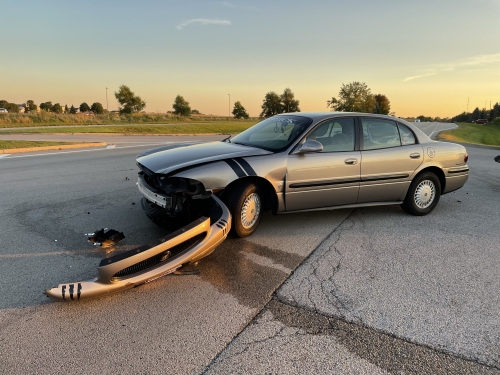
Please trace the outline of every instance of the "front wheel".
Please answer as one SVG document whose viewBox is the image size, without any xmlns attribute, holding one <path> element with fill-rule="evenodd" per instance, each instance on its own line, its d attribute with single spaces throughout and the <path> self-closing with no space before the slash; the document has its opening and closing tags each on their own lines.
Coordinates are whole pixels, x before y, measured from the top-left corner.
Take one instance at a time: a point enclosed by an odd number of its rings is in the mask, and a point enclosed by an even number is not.
<svg viewBox="0 0 500 375">
<path fill-rule="evenodd" d="M 232 233 L 236 236 L 242 238 L 249 236 L 257 229 L 262 215 L 263 208 L 262 199 L 262 195 L 258 186 L 252 183 L 236 185 L 227 192 L 224 201 L 232 215 Z"/>
<path fill-rule="evenodd" d="M 437 205 L 440 198 L 441 186 L 439 178 L 434 173 L 428 172 L 424 172 L 416 177 L 412 182 L 406 196 L 405 200 L 401 206 L 406 213 L 418 216 L 423 216 L 429 214 Z"/>
</svg>

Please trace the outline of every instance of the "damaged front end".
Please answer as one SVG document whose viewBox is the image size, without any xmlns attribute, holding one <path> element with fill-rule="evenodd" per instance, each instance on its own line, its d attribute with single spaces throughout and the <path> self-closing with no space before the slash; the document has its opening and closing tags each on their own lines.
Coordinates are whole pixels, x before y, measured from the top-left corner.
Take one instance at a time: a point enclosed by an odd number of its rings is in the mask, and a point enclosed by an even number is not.
<svg viewBox="0 0 500 375">
<path fill-rule="evenodd" d="M 98 268 L 98 276 L 92 280 L 61 284 L 57 287 L 46 291 L 46 295 L 56 301 L 75 301 L 102 296 L 134 287 L 146 283 L 173 272 L 210 254 L 227 236 L 231 226 L 231 215 L 226 206 L 215 195 L 203 193 L 203 203 L 190 208 L 190 215 L 196 212 L 200 214 L 190 222 L 165 237 L 161 238 L 159 244 L 155 246 L 142 246 L 102 260 Z M 151 195 L 156 193 L 140 182 L 139 187 L 147 190 L 140 190 L 151 201 L 165 204 L 164 209 L 168 209 L 169 203 L 160 196 Z M 170 208 L 175 211 L 178 204 L 185 204 L 180 200 L 173 199 Z"/>
<path fill-rule="evenodd" d="M 200 216 L 206 216 L 210 209 L 212 196 L 211 192 L 207 192 L 201 182 L 192 179 L 177 177 L 173 177 L 140 171 L 137 184 L 139 190 L 144 196 L 141 203 L 143 210 L 150 219 L 158 225 L 167 227 L 178 226 L 185 224 Z"/>
</svg>

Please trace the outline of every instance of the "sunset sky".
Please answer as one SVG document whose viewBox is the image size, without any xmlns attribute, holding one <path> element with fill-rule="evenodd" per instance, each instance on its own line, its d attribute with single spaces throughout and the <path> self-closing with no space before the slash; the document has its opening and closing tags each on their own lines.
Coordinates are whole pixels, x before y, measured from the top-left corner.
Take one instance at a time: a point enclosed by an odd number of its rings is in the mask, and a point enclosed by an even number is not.
<svg viewBox="0 0 500 375">
<path fill-rule="evenodd" d="M 72 1 L 52 0 L 0 0 L 1 17 L 0 24 L 0 99 L 18 103 L 31 99 L 38 103 L 48 101 L 65 105 L 99 102 L 106 108 L 106 86 L 108 90 L 109 110 L 117 109 L 118 105 L 113 94 L 121 84 L 127 85 L 147 103 L 146 112 L 164 112 L 171 110 L 175 95 L 183 95 L 193 108 L 207 114 L 228 115 L 229 93 L 232 106 L 238 99 L 252 116 L 257 116 L 265 94 L 270 91 L 282 92 L 287 86 L 294 92 L 302 111 L 327 111 L 326 101 L 338 95 L 341 84 L 356 81 L 365 82 L 374 94 L 386 94 L 397 116 L 454 116 L 468 109 L 483 108 L 500 101 L 500 0 L 343 0 L 300 1 L 290 0 L 219 1 L 101 0 Z"/>
</svg>

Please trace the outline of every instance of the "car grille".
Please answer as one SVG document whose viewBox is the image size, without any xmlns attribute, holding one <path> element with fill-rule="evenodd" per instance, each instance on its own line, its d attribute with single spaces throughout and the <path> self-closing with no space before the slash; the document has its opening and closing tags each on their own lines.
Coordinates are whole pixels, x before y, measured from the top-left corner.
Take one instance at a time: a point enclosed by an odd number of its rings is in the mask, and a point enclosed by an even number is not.
<svg viewBox="0 0 500 375">
<path fill-rule="evenodd" d="M 193 237 L 185 241 L 184 242 L 169 249 L 126 268 L 114 274 L 110 281 L 121 280 L 132 277 L 150 270 L 163 264 L 167 261 L 170 261 L 188 251 L 202 241 L 206 236 L 206 231 Z"/>
</svg>

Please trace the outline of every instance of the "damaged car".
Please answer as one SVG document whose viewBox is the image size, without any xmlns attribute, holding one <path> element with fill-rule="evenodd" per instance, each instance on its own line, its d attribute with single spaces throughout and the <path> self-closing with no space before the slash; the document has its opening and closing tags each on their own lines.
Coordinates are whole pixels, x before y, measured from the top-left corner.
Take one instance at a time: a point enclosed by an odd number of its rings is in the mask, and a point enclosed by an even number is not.
<svg viewBox="0 0 500 375">
<path fill-rule="evenodd" d="M 171 145 L 150 150 L 138 155 L 136 164 L 139 168 L 138 189 L 144 195 L 142 206 L 149 218 L 160 225 L 180 225 L 189 221 L 203 211 L 205 202 L 213 195 L 220 199 L 232 215 L 232 233 L 238 237 L 247 237 L 255 231 L 265 210 L 271 210 L 273 214 L 397 204 L 410 214 L 421 216 L 429 214 L 438 204 L 440 196 L 461 188 L 469 177 L 468 154 L 462 145 L 434 141 L 413 125 L 401 119 L 389 116 L 361 113 L 294 113 L 277 115 L 264 120 L 236 136 L 219 142 Z"/>
<path fill-rule="evenodd" d="M 147 151 L 137 156 L 138 176 L 137 187 L 142 196 L 141 205 L 147 216 L 158 225 L 169 229 L 170 234 L 160 239 L 157 245 L 146 245 L 103 259 L 98 266 L 98 276 L 91 280 L 61 284 L 45 292 L 54 301 L 76 301 L 100 296 L 138 286 L 174 272 L 179 272 L 211 253 L 227 236 L 230 230 L 236 237 L 248 237 L 257 229 L 264 211 L 269 210 L 274 214 L 398 204 L 409 214 L 423 216 L 433 211 L 442 195 L 461 188 L 469 178 L 468 153 L 462 145 L 434 141 L 413 125 L 403 120 L 389 116 L 359 113 L 329 113 L 294 113 L 277 115 L 264 120 L 233 138 L 229 137 L 221 141 L 206 143 L 173 144 Z M 89 240 L 96 245 L 104 246 L 124 237 L 123 233 L 106 229 L 90 234 Z"/>
</svg>

